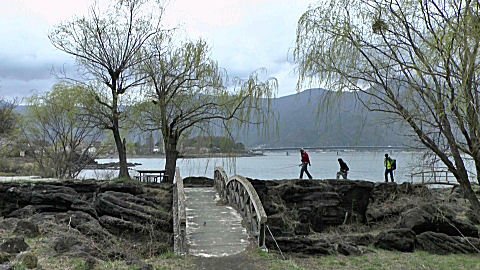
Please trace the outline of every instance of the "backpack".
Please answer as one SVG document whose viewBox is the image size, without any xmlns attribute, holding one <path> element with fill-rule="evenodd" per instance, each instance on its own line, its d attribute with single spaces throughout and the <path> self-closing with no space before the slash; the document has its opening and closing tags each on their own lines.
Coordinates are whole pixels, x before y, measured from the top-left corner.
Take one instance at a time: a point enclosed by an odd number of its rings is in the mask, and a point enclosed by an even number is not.
<svg viewBox="0 0 480 270">
<path fill-rule="evenodd" d="M 396 169 L 396 160 L 394 159 L 392 160 L 391 169 L 394 170 Z"/>
</svg>

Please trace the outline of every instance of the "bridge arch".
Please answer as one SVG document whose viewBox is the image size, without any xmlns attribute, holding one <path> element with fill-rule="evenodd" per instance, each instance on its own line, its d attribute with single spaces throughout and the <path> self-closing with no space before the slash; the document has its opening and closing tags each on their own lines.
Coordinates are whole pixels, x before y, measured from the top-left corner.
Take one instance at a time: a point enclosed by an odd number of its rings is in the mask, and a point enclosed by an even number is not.
<svg viewBox="0 0 480 270">
<path fill-rule="evenodd" d="M 267 216 L 259 197 L 256 191 L 250 182 L 244 177 L 239 175 L 235 175 L 229 178 L 228 178 L 223 168 L 216 167 L 214 171 L 214 176 L 215 186 L 222 199 L 237 210 L 242 216 L 250 236 L 256 238 L 259 247 L 265 248 L 265 228 L 267 220 Z"/>
</svg>

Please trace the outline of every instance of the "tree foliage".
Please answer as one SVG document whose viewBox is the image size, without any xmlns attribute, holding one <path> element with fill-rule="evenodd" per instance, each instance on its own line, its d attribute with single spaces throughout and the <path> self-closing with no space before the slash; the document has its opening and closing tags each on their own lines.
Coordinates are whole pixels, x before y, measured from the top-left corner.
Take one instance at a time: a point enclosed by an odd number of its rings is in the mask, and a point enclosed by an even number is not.
<svg viewBox="0 0 480 270">
<path fill-rule="evenodd" d="M 95 102 L 91 108 L 91 116 L 97 116 L 95 122 L 99 128 L 111 130 L 114 137 L 120 162 L 120 168 L 119 177 L 129 177 L 126 159 L 125 139 L 121 138 L 120 131 L 122 127 L 122 120 L 125 116 L 125 102 L 127 94 L 144 83 L 145 76 L 139 72 L 139 66 L 147 59 L 152 56 L 147 53 L 140 53 L 147 42 L 160 31 L 160 23 L 163 7 L 149 4 L 153 1 L 139 0 L 117 0 L 104 10 L 95 6 L 91 8 L 89 15 L 58 25 L 49 37 L 53 45 L 58 49 L 75 57 L 78 65 L 84 72 L 87 78 L 99 83 L 93 87 L 92 95 Z"/>
<path fill-rule="evenodd" d="M 95 154 L 90 155 L 89 151 L 102 136 L 102 131 L 89 126 L 91 120 L 83 113 L 82 101 L 85 97 L 86 92 L 81 86 L 71 86 L 59 83 L 55 85 L 52 90 L 43 94 L 31 96 L 27 101 L 28 103 L 22 125 L 23 133 L 27 142 L 33 149 L 32 153 L 34 157 L 39 170 L 45 176 L 72 179 L 76 177 L 85 166 L 95 158 Z"/>
<path fill-rule="evenodd" d="M 146 60 L 142 70 L 148 78 L 148 87 L 145 93 L 146 101 L 139 106 L 139 114 L 142 118 L 142 129 L 147 130 L 161 130 L 164 141 L 166 156 L 166 169 L 169 176 L 169 181 L 173 181 L 173 175 L 178 155 L 177 145 L 181 137 L 195 129 L 201 132 L 207 132 L 212 125 L 221 125 L 224 130 L 235 125 L 239 127 L 245 123 L 256 124 L 264 123 L 269 118 L 268 107 L 269 97 L 273 96 L 277 83 L 275 79 L 261 81 L 256 73 L 252 74 L 247 80 L 229 79 L 225 70 L 221 69 L 216 62 L 209 57 L 209 48 L 204 40 L 188 41 L 176 46 L 167 39 L 159 38 L 150 44 L 149 50 L 153 51 L 155 56 Z"/>
<path fill-rule="evenodd" d="M 472 158 L 475 164 L 478 180 L 480 168 L 480 125 L 478 114 L 480 108 L 479 89 L 480 1 L 462 0 L 432 1 L 428 0 L 340 0 L 322 4 L 305 12 L 298 22 L 296 45 L 294 55 L 300 75 L 299 86 L 313 81 L 320 82 L 337 91 L 349 90 L 356 91 L 361 102 L 370 110 L 387 112 L 407 123 L 420 142 L 433 152 L 455 176 L 476 212 L 480 214 L 480 203 L 472 190 L 465 164 L 465 156 Z"/>
<path fill-rule="evenodd" d="M 14 110 L 18 104 L 18 100 L 9 100 L 2 97 L 0 97 L 0 137 L 3 137 L 9 134 L 13 131 L 15 130 L 18 116 L 16 114 Z"/>
</svg>

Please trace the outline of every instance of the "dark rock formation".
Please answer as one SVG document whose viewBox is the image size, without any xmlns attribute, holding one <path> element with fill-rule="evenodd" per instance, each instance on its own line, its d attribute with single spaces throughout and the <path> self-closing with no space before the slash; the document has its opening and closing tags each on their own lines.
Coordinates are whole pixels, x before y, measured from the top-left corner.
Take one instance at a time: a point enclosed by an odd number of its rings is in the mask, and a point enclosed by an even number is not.
<svg viewBox="0 0 480 270">
<path fill-rule="evenodd" d="M 413 252 L 415 247 L 415 234 L 412 230 L 408 229 L 395 229 L 384 232 L 380 233 L 377 237 L 374 245 L 378 248 L 389 250 L 395 250 L 405 252 Z"/>
<path fill-rule="evenodd" d="M 184 185 L 184 187 L 211 187 L 215 184 L 214 183 L 213 179 L 205 177 L 187 177 L 183 179 Z"/>
<path fill-rule="evenodd" d="M 425 204 L 425 205 L 412 209 L 402 214 L 401 218 L 397 225 L 397 228 L 407 228 L 413 230 L 417 235 L 427 231 L 438 232 L 453 236 L 462 236 L 479 237 L 478 230 L 474 224 L 468 220 L 456 218 L 456 212 L 452 205 Z"/>
<path fill-rule="evenodd" d="M 25 242 L 23 237 L 13 237 L 9 238 L 4 238 L 0 239 L 0 251 L 12 254 L 16 254 L 29 249 L 29 247 Z"/>
<path fill-rule="evenodd" d="M 283 236 L 306 235 L 312 232 L 321 232 L 327 227 L 340 225 L 345 222 L 364 222 L 366 209 L 369 202 L 371 192 L 374 186 L 372 182 L 361 181 L 339 180 L 311 181 L 304 180 L 300 181 L 296 180 L 269 181 L 255 180 L 249 179 L 259 196 L 268 217 L 267 223 L 275 236 Z"/>
<path fill-rule="evenodd" d="M 151 225 L 153 230 L 168 231 L 173 231 L 171 214 L 155 209 L 149 201 L 139 198 L 127 193 L 123 193 L 108 191 L 107 192 L 100 194 L 95 202 L 95 208 L 100 217 L 99 220 L 104 227 L 111 229 L 117 227 L 121 231 L 127 230 L 132 232 L 145 230 L 147 225 Z M 119 233 L 114 231 L 110 232 Z"/>
<path fill-rule="evenodd" d="M 42 182 L 22 183 L 18 182 L 0 183 L 0 213 L 3 219 L 0 223 L 0 230 L 30 237 L 35 237 L 41 232 L 45 234 L 45 239 L 57 253 L 70 256 L 82 256 L 90 259 L 95 257 L 100 259 L 129 257 L 134 258 L 142 258 L 162 252 L 172 247 L 173 232 L 171 211 L 172 203 L 172 184 L 156 184 L 142 185 L 133 181 L 50 181 Z M 10 239 L 2 239 L 2 251 L 11 253 L 28 249 L 22 237 L 21 242 Z"/>
<path fill-rule="evenodd" d="M 8 231 L 9 232 L 13 230 L 16 226 L 19 220 L 18 218 L 5 218 L 1 221 L 0 222 L 0 230 Z"/>
<path fill-rule="evenodd" d="M 63 236 L 56 238 L 53 243 L 53 248 L 56 252 L 60 254 L 62 253 L 76 251 L 87 251 L 87 247 L 84 246 L 81 241 L 76 238 L 72 236 Z"/>
<path fill-rule="evenodd" d="M 293 237 L 276 237 L 275 239 L 283 252 L 293 253 L 305 255 L 333 255 L 337 254 L 337 252 L 334 245 L 324 241 L 320 240 L 315 240 L 299 236 Z M 275 247 L 275 244 L 271 238 L 267 236 L 267 246 Z"/>
<path fill-rule="evenodd" d="M 349 235 L 341 237 L 343 241 L 355 246 L 368 246 L 374 243 L 375 242 L 375 238 L 372 234 L 366 233 L 363 234 Z"/>
<path fill-rule="evenodd" d="M 16 258 L 17 262 L 18 261 L 24 266 L 28 269 L 33 269 L 37 267 L 38 261 L 37 257 L 31 252 L 22 252 L 24 253 L 20 253 Z"/>
<path fill-rule="evenodd" d="M 441 233 L 429 232 L 425 232 L 416 237 L 416 249 L 427 251 L 431 253 L 437 254 L 444 255 L 452 253 L 480 253 L 480 238 L 467 237 L 451 236 Z"/>
<path fill-rule="evenodd" d="M 417 197 L 423 201 L 425 197 L 429 195 L 430 191 L 426 187 L 415 186 L 406 182 L 399 185 L 392 183 L 376 183 L 372 192 L 369 204 L 366 211 L 366 219 L 367 223 L 372 223 L 387 220 L 385 219 L 397 218 L 402 213 L 408 210 L 416 207 L 419 203 L 414 199 Z"/>
<path fill-rule="evenodd" d="M 40 235 L 40 231 L 38 225 L 35 224 L 29 221 L 21 220 L 19 221 L 18 221 L 14 230 L 14 233 L 20 234 L 30 238 L 35 237 Z"/>
<path fill-rule="evenodd" d="M 363 250 L 355 246 L 343 243 L 341 243 L 337 245 L 337 249 L 336 249 L 338 253 L 347 256 L 351 256 L 351 255 L 355 256 L 363 254 L 364 252 Z"/>
</svg>

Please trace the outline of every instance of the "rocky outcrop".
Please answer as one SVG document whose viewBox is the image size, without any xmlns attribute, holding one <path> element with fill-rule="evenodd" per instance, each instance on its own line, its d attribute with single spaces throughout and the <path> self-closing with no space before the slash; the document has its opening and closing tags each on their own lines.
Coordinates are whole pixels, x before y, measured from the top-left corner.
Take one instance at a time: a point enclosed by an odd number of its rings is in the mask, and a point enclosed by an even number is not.
<svg viewBox="0 0 480 270">
<path fill-rule="evenodd" d="M 88 251 L 88 247 L 84 246 L 82 242 L 78 239 L 72 236 L 62 236 L 56 238 L 53 243 L 53 249 L 59 254 L 75 251 Z"/>
<path fill-rule="evenodd" d="M 36 256 L 31 252 L 21 252 L 16 258 L 17 261 L 21 263 L 21 265 L 27 268 L 28 269 L 33 269 L 37 268 L 38 260 Z"/>
<path fill-rule="evenodd" d="M 375 183 L 374 189 L 372 191 L 369 204 L 366 211 L 366 219 L 367 223 L 381 222 L 385 220 L 397 218 L 402 213 L 417 206 L 418 206 L 418 201 L 423 201 L 425 197 L 429 195 L 430 192 L 427 188 L 419 186 L 415 186 L 407 182 L 400 185 L 393 183 Z"/>
<path fill-rule="evenodd" d="M 184 185 L 184 187 L 188 187 L 186 188 L 193 187 L 212 187 L 214 186 L 214 182 L 213 179 L 205 177 L 187 177 L 183 179 Z"/>
<path fill-rule="evenodd" d="M 469 214 L 471 210 L 461 203 L 462 199 L 458 195 L 458 190 L 447 190 L 429 189 L 421 185 L 388 183 L 373 183 L 362 181 L 345 181 L 341 180 L 307 181 L 289 180 L 277 181 L 263 181 L 249 179 L 259 195 L 268 217 L 267 224 L 282 251 L 300 254 L 322 255 L 333 254 L 356 255 L 366 251 L 364 247 L 374 244 L 377 248 L 405 252 L 411 252 L 417 249 L 439 254 L 478 252 L 479 231 Z M 356 225 L 361 232 L 373 230 L 382 230 L 378 235 L 366 233 L 355 233 Z M 267 234 L 267 247 L 276 248 L 272 238 Z M 332 230 L 333 234 L 325 233 Z"/>
<path fill-rule="evenodd" d="M 415 234 L 412 230 L 408 229 L 396 229 L 383 232 L 378 235 L 374 245 L 376 246 L 374 247 L 390 250 L 406 252 L 413 252 L 415 248 Z"/>
<path fill-rule="evenodd" d="M 321 232 L 327 228 L 332 226 L 336 226 L 344 223 L 361 222 L 365 222 L 365 214 L 369 201 L 371 192 L 374 186 L 372 182 L 362 181 L 336 180 L 314 181 L 300 180 L 266 181 L 249 179 L 257 192 L 264 207 L 268 218 L 267 223 L 276 236 L 282 236 L 307 235 L 313 232 Z"/>
<path fill-rule="evenodd" d="M 17 234 L 20 234 L 30 238 L 36 237 L 36 236 L 40 235 L 40 231 L 38 225 L 35 224 L 29 221 L 21 220 L 19 221 L 18 221 L 13 232 Z"/>
<path fill-rule="evenodd" d="M 67 254 L 89 258 L 141 258 L 162 252 L 172 247 L 173 234 L 171 209 L 172 205 L 172 184 L 153 184 L 145 185 L 132 181 L 52 181 L 26 183 L 16 182 L 0 183 L 0 213 L 3 218 L 0 222 L 0 230 L 6 232 L 27 237 L 37 237 L 41 232 L 45 240 L 57 254 L 63 255 Z M 0 251 L 8 253 L 23 251 L 28 248 L 22 238 L 2 239 Z"/>
<path fill-rule="evenodd" d="M 11 237 L 9 238 L 1 238 L 0 241 L 0 251 L 3 252 L 11 254 L 16 254 L 29 249 L 29 247 L 25 242 L 23 237 Z"/>
<path fill-rule="evenodd" d="M 284 252 L 295 253 L 299 254 L 310 255 L 333 255 L 337 254 L 334 245 L 330 244 L 330 243 L 318 240 L 308 239 L 310 238 L 301 237 L 295 236 L 297 237 L 281 237 L 275 238 L 283 253 Z M 274 246 L 274 243 L 267 243 L 268 246 Z"/>
<path fill-rule="evenodd" d="M 308 255 L 333 255 L 340 254 L 348 256 L 351 255 L 359 255 L 364 254 L 367 250 L 359 245 L 341 237 L 332 236 L 326 237 L 328 238 L 313 239 L 301 236 L 294 236 L 292 237 L 282 237 L 274 238 L 282 251 L 283 252 L 293 253 L 301 256 Z M 272 237 L 267 237 L 267 246 L 275 247 Z"/>
<path fill-rule="evenodd" d="M 450 205 L 441 205 L 428 203 L 422 206 L 416 207 L 402 214 L 396 228 L 407 228 L 412 230 L 417 234 L 429 231 L 441 233 L 452 236 L 462 236 L 477 237 L 479 236 L 477 227 L 473 223 L 466 219 L 457 218 L 454 206 Z"/>
<path fill-rule="evenodd" d="M 480 239 L 478 238 L 468 237 L 450 236 L 443 233 L 438 233 L 429 231 L 417 235 L 416 240 L 416 249 L 427 251 L 431 253 L 443 255 L 454 253 L 480 253 Z"/>
</svg>

